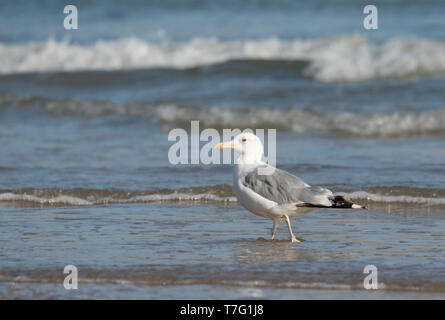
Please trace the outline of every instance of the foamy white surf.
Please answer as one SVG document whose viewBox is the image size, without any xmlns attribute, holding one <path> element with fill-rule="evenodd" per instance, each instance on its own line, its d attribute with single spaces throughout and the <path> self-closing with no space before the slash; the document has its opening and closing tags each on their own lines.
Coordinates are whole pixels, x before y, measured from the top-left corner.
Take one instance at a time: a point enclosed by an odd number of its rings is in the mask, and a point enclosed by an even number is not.
<svg viewBox="0 0 445 320">
<path fill-rule="evenodd" d="M 7 74 L 16 73 L 50 71 L 105 70 L 118 70 L 159 67 L 172 68 L 187 68 L 224 62 L 233 59 L 277 59 L 306 60 L 310 63 L 304 74 L 321 81 L 356 81 L 379 78 L 394 78 L 440 74 L 445 72 L 445 42 L 415 38 L 394 38 L 382 43 L 376 43 L 357 35 L 349 35 L 337 37 L 307 40 L 300 39 L 284 40 L 273 38 L 261 40 L 223 41 L 213 38 L 196 38 L 184 43 L 155 43 L 132 37 L 106 41 L 98 41 L 89 45 L 82 45 L 51 39 L 45 42 L 34 42 L 11 44 L 0 44 L 0 73 Z"/>
<path fill-rule="evenodd" d="M 88 116 L 98 116 L 111 113 L 126 114 L 136 116 L 143 116 L 168 125 L 189 124 L 191 120 L 200 120 L 202 125 L 209 127 L 222 128 L 237 127 L 241 128 L 262 127 L 268 126 L 276 128 L 281 128 L 298 132 L 314 131 L 329 132 L 341 132 L 361 136 L 381 136 L 386 137 L 407 135 L 440 133 L 445 131 L 445 109 L 406 113 L 375 114 L 367 115 L 344 112 L 330 113 L 322 113 L 305 110 L 258 108 L 238 109 L 219 107 L 211 107 L 207 108 L 180 106 L 173 104 L 151 105 L 121 105 L 105 102 L 93 102 L 89 101 L 79 102 L 71 100 L 51 100 L 44 104 L 44 109 L 48 112 L 60 115 L 72 113 L 81 114 Z"/>
<path fill-rule="evenodd" d="M 143 195 L 137 195 L 129 197 L 113 196 L 108 196 L 96 197 L 92 194 L 83 191 L 82 195 L 72 194 L 69 191 L 65 192 L 61 190 L 54 196 L 45 195 L 45 191 L 33 192 L 38 194 L 43 192 L 43 195 L 31 195 L 26 193 L 14 192 L 8 192 L 0 193 L 0 202 L 21 202 L 33 204 L 53 206 L 79 206 L 109 204 L 120 203 L 141 203 L 164 202 L 189 202 L 204 203 L 211 202 L 233 204 L 237 204 L 237 199 L 232 195 L 218 195 L 212 192 L 190 193 L 186 193 L 175 191 L 168 193 L 155 193 Z M 382 203 L 396 203 L 410 205 L 427 205 L 436 206 L 445 205 L 445 197 L 432 197 L 405 195 L 386 195 L 364 191 L 354 191 L 350 192 L 337 193 L 348 199 Z M 208 189 L 216 189 L 219 187 L 208 187 Z M 417 191 L 421 193 L 422 189 Z"/>
<path fill-rule="evenodd" d="M 103 197 L 92 200 L 88 200 L 80 197 L 64 195 L 60 195 L 52 197 L 47 197 L 16 193 L 9 192 L 0 194 L 0 202 L 20 202 L 43 205 L 53 206 L 82 206 L 119 203 L 139 203 L 162 202 L 209 202 L 232 203 L 236 203 L 237 199 L 233 196 L 225 197 L 218 196 L 210 193 L 194 194 L 188 194 L 175 192 L 170 194 L 155 194 L 136 196 L 129 198 L 123 198 Z"/>
<path fill-rule="evenodd" d="M 348 193 L 339 193 L 349 199 L 364 200 L 373 202 L 390 203 L 415 204 L 438 205 L 445 205 L 445 198 L 441 197 L 436 198 L 430 197 L 415 196 L 401 195 L 393 195 L 395 196 L 383 195 L 377 194 L 364 191 L 356 191 Z"/>
<path fill-rule="evenodd" d="M 43 205 L 66 205 L 77 206 L 90 205 L 94 204 L 94 203 L 84 199 L 76 197 L 64 195 L 60 195 L 55 197 L 40 197 L 32 195 L 24 194 L 19 194 L 7 192 L 8 193 L 0 193 L 0 201 L 11 202 L 24 202 L 35 203 Z"/>
<path fill-rule="evenodd" d="M 216 202 L 237 202 L 237 200 L 234 196 L 228 197 L 223 197 L 217 196 L 213 194 L 208 193 L 196 194 L 173 193 L 171 194 L 154 194 L 150 195 L 136 196 L 124 201 L 125 202 L 134 203 L 157 202 L 169 201 L 178 202 L 188 202 L 192 201 L 203 202 L 209 201 Z"/>
</svg>

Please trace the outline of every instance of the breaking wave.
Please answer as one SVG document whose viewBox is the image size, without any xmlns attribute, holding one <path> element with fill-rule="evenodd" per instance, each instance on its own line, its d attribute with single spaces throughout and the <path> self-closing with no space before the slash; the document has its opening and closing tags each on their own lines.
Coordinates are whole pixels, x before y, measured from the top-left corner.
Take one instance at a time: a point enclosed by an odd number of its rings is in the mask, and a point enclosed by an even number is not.
<svg viewBox="0 0 445 320">
<path fill-rule="evenodd" d="M 411 205 L 419 205 L 440 206 L 445 205 L 445 190 L 440 190 L 426 189 L 403 187 L 395 186 L 397 187 L 386 187 L 372 188 L 365 190 L 339 193 L 352 200 L 369 203 L 387 203 Z"/>
<path fill-rule="evenodd" d="M 202 126 L 220 129 L 227 128 L 273 128 L 298 132 L 320 132 L 339 133 L 357 136 L 394 137 L 416 135 L 426 135 L 443 134 L 445 130 L 445 109 L 419 111 L 365 114 L 346 112 L 319 112 L 319 110 L 282 108 L 239 108 L 188 106 L 173 104 L 146 104 L 142 103 L 130 104 L 120 104 L 104 101 L 77 101 L 69 99 L 62 100 L 40 97 L 17 97 L 0 94 L 0 105 L 39 105 L 43 111 L 59 116 L 68 115 L 80 115 L 90 117 L 97 117 L 112 114 L 119 114 L 146 118 L 170 127 L 189 127 L 192 120 L 199 120 Z"/>
<path fill-rule="evenodd" d="M 357 34 L 318 39 L 299 39 L 285 40 L 273 38 L 259 40 L 223 41 L 213 38 L 195 38 L 183 43 L 173 43 L 166 41 L 158 43 L 131 37 L 106 41 L 100 40 L 88 45 L 84 45 L 50 39 L 45 42 L 34 42 L 10 44 L 0 43 L 0 74 L 40 72 L 92 70 L 123 70 L 147 68 L 190 68 L 222 63 L 232 60 L 247 59 L 308 61 L 309 63 L 302 73 L 306 76 L 323 82 L 356 81 L 384 78 L 401 78 L 421 76 L 429 76 L 445 73 L 445 42 L 418 38 L 395 38 L 382 42 L 373 42 Z"/>
<path fill-rule="evenodd" d="M 54 189 L 40 189 L 8 190 L 0 191 L 0 202 L 12 202 L 19 205 L 44 206 L 77 206 L 126 203 L 174 202 L 186 202 L 205 203 L 209 202 L 224 203 L 232 203 L 237 201 L 233 195 L 231 187 L 224 185 L 217 185 L 210 187 L 200 187 L 184 188 L 176 190 L 167 189 L 163 189 L 152 191 L 136 191 L 116 190 L 94 189 L 83 189 L 81 188 L 68 190 Z"/>
<path fill-rule="evenodd" d="M 212 186 L 183 188 L 175 190 L 171 189 L 163 189 L 148 191 L 138 191 L 95 189 L 84 189 L 80 188 L 63 190 L 59 189 L 34 189 L 12 190 L 0 190 L 0 203 L 11 203 L 15 206 L 40 206 L 44 207 L 53 206 L 86 206 L 107 204 L 169 202 L 203 204 L 207 203 L 226 204 L 238 204 L 231 187 L 227 185 L 216 185 Z M 395 186 L 396 187 L 379 187 L 356 191 L 338 192 L 347 198 L 364 205 L 381 204 L 416 205 L 441 206 L 445 205 L 445 190 L 424 189 Z"/>
</svg>

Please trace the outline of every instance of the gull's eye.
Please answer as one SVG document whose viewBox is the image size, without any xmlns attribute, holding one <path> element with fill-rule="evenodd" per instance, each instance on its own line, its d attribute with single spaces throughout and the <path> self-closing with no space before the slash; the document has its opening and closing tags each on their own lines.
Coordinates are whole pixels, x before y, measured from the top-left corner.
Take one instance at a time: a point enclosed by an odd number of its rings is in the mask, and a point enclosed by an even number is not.
<svg viewBox="0 0 445 320">
<path fill-rule="evenodd" d="M 244 136 L 241 141 L 244 142 L 248 141 L 247 140 Z"/>
</svg>

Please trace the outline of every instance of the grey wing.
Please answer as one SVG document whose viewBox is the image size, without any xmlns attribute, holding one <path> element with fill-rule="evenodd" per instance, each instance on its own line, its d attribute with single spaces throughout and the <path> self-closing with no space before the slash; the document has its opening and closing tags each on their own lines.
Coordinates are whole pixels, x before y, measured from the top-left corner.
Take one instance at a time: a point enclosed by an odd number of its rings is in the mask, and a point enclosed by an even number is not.
<svg viewBox="0 0 445 320">
<path fill-rule="evenodd" d="M 285 171 L 274 168 L 273 174 L 267 175 L 262 175 L 258 174 L 258 170 L 254 170 L 247 174 L 244 178 L 243 184 L 265 198 L 279 204 L 302 203 L 306 205 L 319 206 L 331 206 L 331 201 L 329 198 L 333 195 L 330 190 L 319 187 L 313 187 L 307 184 L 299 178 Z"/>
</svg>

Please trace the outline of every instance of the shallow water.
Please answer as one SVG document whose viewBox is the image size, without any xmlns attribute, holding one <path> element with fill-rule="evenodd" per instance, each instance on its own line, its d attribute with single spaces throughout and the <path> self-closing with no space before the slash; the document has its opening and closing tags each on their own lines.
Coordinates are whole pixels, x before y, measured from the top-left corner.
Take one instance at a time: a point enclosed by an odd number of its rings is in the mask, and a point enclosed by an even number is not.
<svg viewBox="0 0 445 320">
<path fill-rule="evenodd" d="M 2 209 L 1 223 L 4 227 L 0 241 L 3 249 L 0 277 L 3 297 L 31 297 L 26 292 L 38 291 L 36 298 L 52 298 L 59 294 L 65 298 L 112 298 L 116 297 L 151 298 L 165 297 L 170 298 L 205 298 L 199 287 L 215 288 L 220 295 L 214 293 L 209 297 L 283 298 L 303 297 L 301 291 L 307 289 L 313 290 L 307 298 L 355 297 L 357 289 L 365 297 L 387 297 L 382 293 L 371 294 L 363 292 L 364 266 L 371 264 L 377 266 L 379 286 L 390 297 L 406 292 L 412 297 L 442 297 L 445 286 L 442 275 L 443 266 L 445 226 L 442 215 L 421 213 L 405 216 L 390 212 L 366 211 L 322 210 L 294 220 L 294 228 L 297 235 L 307 241 L 293 245 L 288 241 L 287 227 L 280 226 L 275 242 L 267 240 L 271 222 L 254 216 L 237 206 L 166 204 L 101 205 L 96 207 L 16 208 Z M 63 267 L 73 263 L 79 271 L 79 290 L 73 294 L 63 292 Z M 177 290 L 178 285 L 186 288 Z"/>
<path fill-rule="evenodd" d="M 56 1 L 7 2 L 0 15 L 0 298 L 270 298 L 274 299 L 303 298 L 444 298 L 445 236 L 445 40 L 442 2 L 378 2 L 381 26 L 376 33 L 362 29 L 362 5 L 355 1 L 327 2 L 263 1 L 187 4 L 172 0 L 109 6 L 104 2 L 79 2 L 82 28 L 72 33 L 61 28 L 62 9 Z M 272 223 L 249 213 L 238 204 L 232 190 L 232 174 L 230 165 L 171 165 L 167 155 L 173 142 L 166 139 L 171 128 L 190 128 L 190 120 L 200 120 L 200 128 L 277 129 L 277 165 L 314 185 L 325 186 L 365 206 L 370 210 L 319 210 L 292 221 L 295 233 L 306 242 L 289 244 L 286 226 L 280 226 L 276 241 L 267 241 Z M 79 268 L 79 290 L 70 292 L 63 288 L 63 266 L 72 264 Z M 364 267 L 370 264 L 378 267 L 379 291 L 363 290 Z"/>
</svg>

